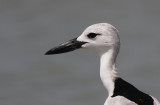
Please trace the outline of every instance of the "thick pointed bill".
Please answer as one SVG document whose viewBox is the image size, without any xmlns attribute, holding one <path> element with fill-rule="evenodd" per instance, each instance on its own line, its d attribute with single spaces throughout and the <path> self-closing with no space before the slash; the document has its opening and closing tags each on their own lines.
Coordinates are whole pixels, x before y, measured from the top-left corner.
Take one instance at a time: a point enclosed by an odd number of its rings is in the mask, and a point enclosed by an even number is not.
<svg viewBox="0 0 160 105">
<path fill-rule="evenodd" d="M 82 47 L 82 45 L 86 43 L 86 42 L 77 41 L 77 38 L 70 40 L 69 41 L 58 46 L 53 48 L 45 53 L 45 55 L 49 55 L 56 54 L 64 53 L 68 52 L 73 51 Z"/>
</svg>

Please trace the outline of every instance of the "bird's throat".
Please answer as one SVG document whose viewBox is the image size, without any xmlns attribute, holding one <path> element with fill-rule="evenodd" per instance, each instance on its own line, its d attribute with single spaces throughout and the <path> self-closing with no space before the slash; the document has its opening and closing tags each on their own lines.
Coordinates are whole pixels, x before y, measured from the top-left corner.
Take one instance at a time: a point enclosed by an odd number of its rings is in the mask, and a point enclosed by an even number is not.
<svg viewBox="0 0 160 105">
<path fill-rule="evenodd" d="M 105 52 L 102 52 L 100 55 L 101 59 L 100 57 L 100 76 L 103 83 L 106 89 L 107 89 L 110 96 L 113 94 L 114 88 L 114 81 L 116 78 L 117 77 L 118 77 L 116 73 L 115 61 L 117 54 L 116 54 L 114 49 L 110 49 Z"/>
</svg>

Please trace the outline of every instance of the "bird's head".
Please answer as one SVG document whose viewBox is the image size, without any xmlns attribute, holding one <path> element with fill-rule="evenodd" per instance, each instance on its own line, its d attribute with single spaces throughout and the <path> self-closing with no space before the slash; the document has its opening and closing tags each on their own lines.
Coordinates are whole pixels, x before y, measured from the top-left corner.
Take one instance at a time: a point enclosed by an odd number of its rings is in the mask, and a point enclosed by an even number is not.
<svg viewBox="0 0 160 105">
<path fill-rule="evenodd" d="M 46 55 L 57 54 L 61 53 L 65 53 L 71 51 L 81 48 L 90 49 L 95 50 L 100 53 L 103 51 L 107 51 L 108 49 L 113 48 L 116 46 L 119 46 L 119 42 L 120 42 L 118 34 L 118 32 L 115 27 L 107 23 L 99 23 L 90 26 L 86 28 L 82 34 L 77 38 L 70 40 L 64 43 L 59 45 L 59 46 L 53 48 L 47 52 L 46 51 Z"/>
</svg>

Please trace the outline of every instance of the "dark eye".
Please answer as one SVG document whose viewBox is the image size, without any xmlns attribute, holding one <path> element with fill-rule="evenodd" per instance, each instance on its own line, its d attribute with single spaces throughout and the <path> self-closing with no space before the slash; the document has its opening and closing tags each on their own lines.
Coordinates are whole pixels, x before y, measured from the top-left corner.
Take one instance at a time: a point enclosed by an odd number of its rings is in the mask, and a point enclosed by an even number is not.
<svg viewBox="0 0 160 105">
<path fill-rule="evenodd" d="M 89 36 L 87 37 L 91 39 L 94 38 L 98 35 L 101 35 L 97 33 L 90 33 L 86 36 Z"/>
</svg>

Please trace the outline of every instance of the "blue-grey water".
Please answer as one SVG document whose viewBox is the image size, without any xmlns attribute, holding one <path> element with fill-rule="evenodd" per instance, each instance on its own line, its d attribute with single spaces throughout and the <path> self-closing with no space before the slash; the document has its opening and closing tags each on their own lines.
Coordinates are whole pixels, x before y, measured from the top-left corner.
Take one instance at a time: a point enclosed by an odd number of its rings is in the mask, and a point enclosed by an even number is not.
<svg viewBox="0 0 160 105">
<path fill-rule="evenodd" d="M 160 101 L 160 44 L 160 0 L 91 0 L 81 0 L 77 1 L 73 0 L 29 0 L 0 0 L 0 80 L 0 105 L 103 105 L 103 104 L 107 97 L 107 92 L 101 82 L 99 75 L 99 58 L 97 54 L 91 51 L 83 50 L 79 50 L 61 55 L 45 56 L 44 53 L 51 48 L 61 43 L 80 35 L 83 30 L 88 26 L 95 23 L 104 22 L 108 22 L 114 25 L 119 30 L 121 41 L 121 47 L 117 62 L 118 72 L 121 77 L 135 85 L 138 88 L 154 96 Z"/>
</svg>

